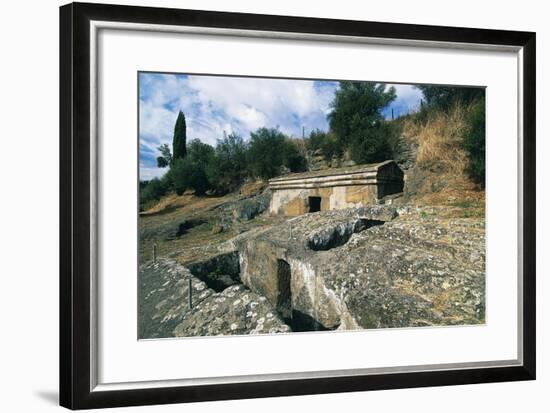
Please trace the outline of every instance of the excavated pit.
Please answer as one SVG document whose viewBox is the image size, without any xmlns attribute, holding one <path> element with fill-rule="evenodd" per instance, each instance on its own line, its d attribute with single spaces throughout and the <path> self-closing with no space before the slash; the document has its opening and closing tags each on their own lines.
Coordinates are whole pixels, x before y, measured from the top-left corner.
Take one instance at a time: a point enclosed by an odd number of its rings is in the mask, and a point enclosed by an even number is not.
<svg viewBox="0 0 550 413">
<path fill-rule="evenodd" d="M 275 309 L 285 323 L 290 327 L 293 332 L 322 331 L 335 330 L 339 325 L 329 328 L 326 327 L 313 317 L 292 307 L 292 292 L 291 288 L 292 282 L 292 272 L 290 264 L 283 259 L 277 259 L 277 301 Z"/>
<path fill-rule="evenodd" d="M 308 248 L 314 251 L 326 251 L 346 244 L 354 233 L 358 233 L 378 225 L 383 225 L 386 221 L 362 218 L 361 218 L 351 222 L 339 224 L 329 229 L 321 231 L 309 237 L 307 244 Z"/>
<path fill-rule="evenodd" d="M 207 284 L 207 286 L 217 292 L 221 292 L 232 285 L 241 284 L 240 273 L 239 254 L 235 251 L 215 256 L 206 260 L 200 261 L 186 265 L 190 272 L 196 277 Z"/>
<path fill-rule="evenodd" d="M 191 229 L 198 226 L 206 223 L 206 221 L 201 219 L 193 219 L 189 220 L 186 220 L 180 223 L 175 234 L 175 238 L 180 237 L 186 234 Z"/>
</svg>

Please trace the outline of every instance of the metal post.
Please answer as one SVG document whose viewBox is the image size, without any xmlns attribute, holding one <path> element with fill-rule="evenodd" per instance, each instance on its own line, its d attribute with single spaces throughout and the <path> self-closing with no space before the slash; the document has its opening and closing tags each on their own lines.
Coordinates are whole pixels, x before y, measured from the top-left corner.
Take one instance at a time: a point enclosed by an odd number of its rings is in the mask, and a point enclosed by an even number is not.
<svg viewBox="0 0 550 413">
<path fill-rule="evenodd" d="M 188 303 L 189 309 L 191 309 L 193 308 L 192 299 L 192 280 L 190 276 L 188 279 Z"/>
<path fill-rule="evenodd" d="M 156 263 L 157 261 L 157 245 L 155 244 L 153 244 L 153 263 Z"/>
</svg>

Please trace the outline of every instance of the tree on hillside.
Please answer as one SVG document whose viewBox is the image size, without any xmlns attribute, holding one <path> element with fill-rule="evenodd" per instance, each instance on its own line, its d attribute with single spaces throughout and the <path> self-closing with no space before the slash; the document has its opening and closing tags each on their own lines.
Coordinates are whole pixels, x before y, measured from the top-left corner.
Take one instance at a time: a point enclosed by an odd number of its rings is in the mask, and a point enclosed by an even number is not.
<svg viewBox="0 0 550 413">
<path fill-rule="evenodd" d="M 303 172 L 307 170 L 307 161 L 298 144 L 298 141 L 293 139 L 287 138 L 284 143 L 283 150 L 283 164 L 292 172 Z"/>
<path fill-rule="evenodd" d="M 161 156 L 157 157 L 157 166 L 160 168 L 164 168 L 172 164 L 172 154 L 171 154 L 169 146 L 167 144 L 163 144 L 158 147 L 158 149 L 161 154 Z"/>
<path fill-rule="evenodd" d="M 306 169 L 307 163 L 304 157 L 295 143 L 278 129 L 264 127 L 250 134 L 251 137 L 247 154 L 247 161 L 249 168 L 249 172 L 252 176 L 267 179 L 280 175 L 282 171 L 283 166 L 292 172 L 299 172 Z"/>
<path fill-rule="evenodd" d="M 239 185 L 243 182 L 246 176 L 247 170 L 246 156 L 247 148 L 246 144 L 241 136 L 231 133 L 218 140 L 215 149 L 215 157 L 214 161 L 210 163 L 207 172 L 207 176 L 217 193 L 223 193 L 237 189 Z"/>
<path fill-rule="evenodd" d="M 450 108 L 455 103 L 460 103 L 469 104 L 485 96 L 485 90 L 482 88 L 442 86 L 418 85 L 417 88 L 422 91 L 425 100 L 428 106 L 437 107 L 437 108 L 446 109 Z"/>
<path fill-rule="evenodd" d="M 464 134 L 463 145 L 469 156 L 469 161 L 466 170 L 472 180 L 483 188 L 485 184 L 485 149 L 486 145 L 485 122 L 485 98 L 480 98 L 473 106 L 467 120 L 468 125 L 466 133 Z"/>
<path fill-rule="evenodd" d="M 186 130 L 186 124 L 185 117 L 182 111 L 179 111 L 177 119 L 175 125 L 174 129 L 173 142 L 173 152 L 172 163 L 178 159 L 184 159 L 187 153 Z"/>
<path fill-rule="evenodd" d="M 381 111 L 396 98 L 395 87 L 387 88 L 386 84 L 369 82 L 341 81 L 339 87 L 331 104 L 332 111 L 328 116 L 330 127 L 336 136 L 340 149 L 345 150 L 350 150 L 353 160 L 359 163 L 384 161 L 391 155 L 391 149 L 385 134 L 387 128 Z"/>
<path fill-rule="evenodd" d="M 326 161 L 330 161 L 334 157 L 341 157 L 342 155 L 343 149 L 336 138 L 333 132 L 325 132 L 317 129 L 312 131 L 311 132 L 309 138 L 309 148 L 314 151 L 319 150 Z"/>
<path fill-rule="evenodd" d="M 140 210 L 146 209 L 152 202 L 157 201 L 163 196 L 164 196 L 167 190 L 167 184 L 165 179 L 154 178 L 149 181 L 144 181 L 140 182 Z"/>
<path fill-rule="evenodd" d="M 214 148 L 210 145 L 202 142 L 198 139 L 192 139 L 187 147 L 187 155 L 193 162 L 197 163 L 202 166 L 206 166 L 212 159 L 215 152 Z"/>
<path fill-rule="evenodd" d="M 283 164 L 283 153 L 281 149 L 284 147 L 285 135 L 277 129 L 263 127 L 254 132 L 251 132 L 250 137 L 249 149 L 247 155 L 247 161 L 252 175 L 264 179 L 268 179 L 280 174 L 281 167 Z"/>
<path fill-rule="evenodd" d="M 214 154 L 214 148 L 207 144 L 203 143 L 198 139 L 194 139 L 189 144 L 187 150 L 187 156 L 184 158 L 175 159 L 168 173 L 170 181 L 175 192 L 180 195 L 188 189 L 193 189 L 196 195 L 202 195 L 211 188 L 206 172 L 209 164 L 213 162 Z"/>
</svg>

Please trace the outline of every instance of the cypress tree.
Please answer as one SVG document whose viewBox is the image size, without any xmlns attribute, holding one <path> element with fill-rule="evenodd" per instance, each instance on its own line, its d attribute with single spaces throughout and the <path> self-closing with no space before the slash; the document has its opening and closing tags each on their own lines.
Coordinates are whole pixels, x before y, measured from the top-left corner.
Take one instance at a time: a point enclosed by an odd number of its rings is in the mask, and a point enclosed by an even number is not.
<svg viewBox="0 0 550 413">
<path fill-rule="evenodd" d="M 186 149 L 186 124 L 185 117 L 182 111 L 179 111 L 177 119 L 175 125 L 174 129 L 173 142 L 173 153 L 172 162 L 174 162 L 178 159 L 182 159 L 185 158 L 187 150 Z"/>
</svg>

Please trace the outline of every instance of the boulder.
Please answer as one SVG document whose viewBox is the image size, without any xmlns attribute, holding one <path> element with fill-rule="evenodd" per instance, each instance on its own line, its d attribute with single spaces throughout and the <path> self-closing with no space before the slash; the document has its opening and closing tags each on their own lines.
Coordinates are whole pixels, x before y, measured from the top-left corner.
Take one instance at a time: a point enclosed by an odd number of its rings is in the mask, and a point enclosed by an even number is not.
<svg viewBox="0 0 550 413">
<path fill-rule="evenodd" d="M 261 194 L 235 202 L 232 208 L 232 212 L 233 216 L 236 220 L 248 221 L 254 218 L 265 211 L 266 211 L 269 206 L 271 194 L 269 190 L 264 190 Z"/>
</svg>

